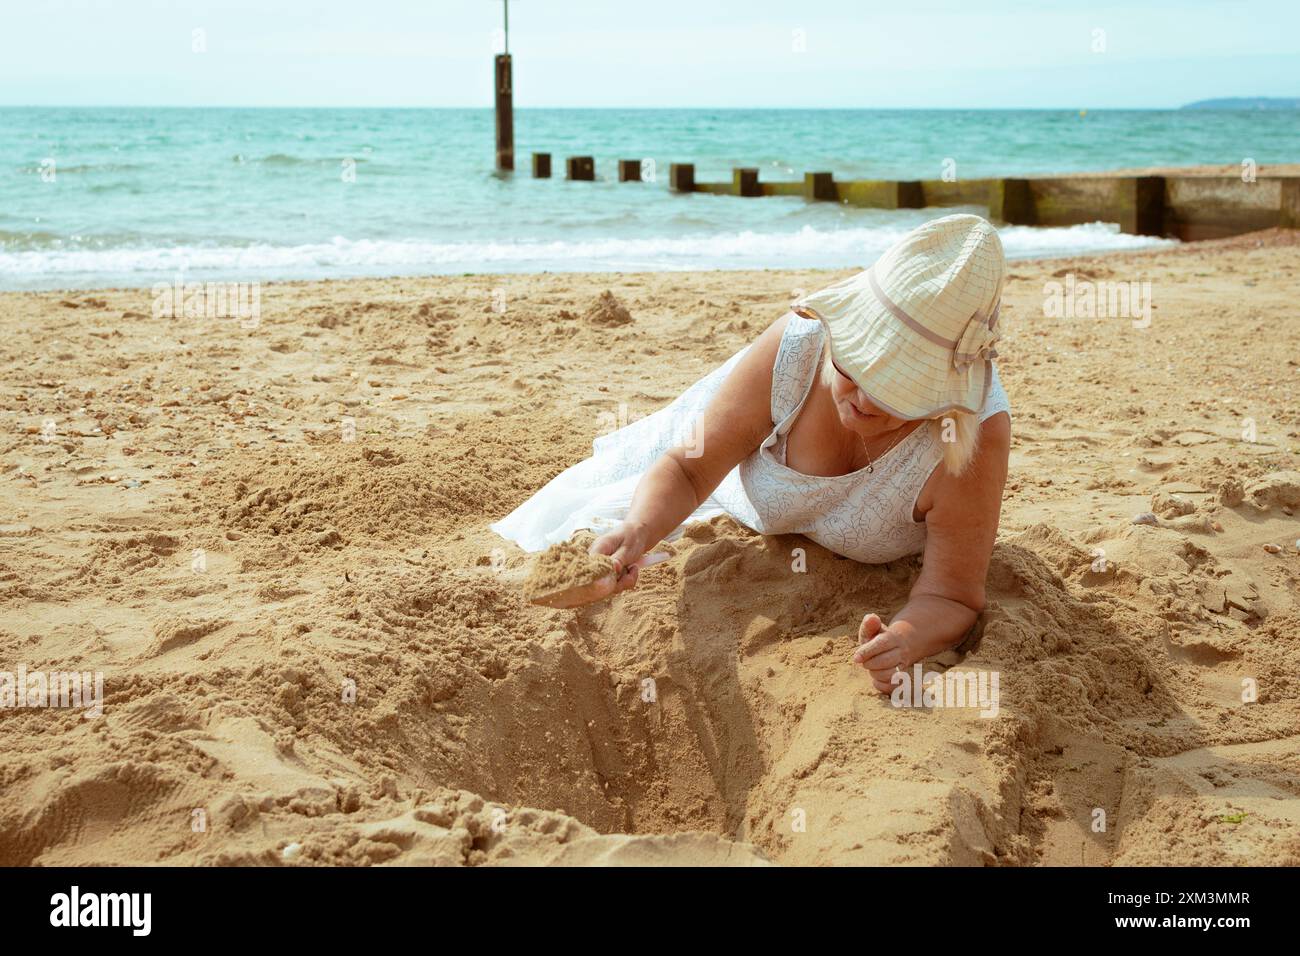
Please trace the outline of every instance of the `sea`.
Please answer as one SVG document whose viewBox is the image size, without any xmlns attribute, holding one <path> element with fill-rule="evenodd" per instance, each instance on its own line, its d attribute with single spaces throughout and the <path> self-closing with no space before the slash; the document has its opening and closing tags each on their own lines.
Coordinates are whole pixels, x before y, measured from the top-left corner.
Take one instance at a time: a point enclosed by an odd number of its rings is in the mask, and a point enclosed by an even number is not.
<svg viewBox="0 0 1300 956">
<path fill-rule="evenodd" d="M 1293 162 L 1300 158 L 1300 115 L 1293 111 L 1174 110 L 1170 111 L 1025 111 L 681 109 L 518 109 L 515 115 L 516 173 L 496 173 L 491 109 L 51 108 L 0 108 L 0 290 L 149 286 L 160 281 L 260 281 L 333 277 L 584 271 L 646 271 L 864 266 L 933 210 L 871 210 L 791 197 L 746 198 L 669 192 L 669 163 L 693 162 L 698 181 L 729 181 L 733 166 L 758 167 L 762 181 L 801 180 L 805 171 L 830 171 L 838 178 L 935 179 L 1093 171 L 1152 166 Z M 1122 235 L 1115 225 L 1099 222 L 1067 228 L 1004 227 L 1001 235 L 1009 258 L 1028 258 L 1153 246 L 1169 240 Z M 593 155 L 596 182 L 565 181 L 564 157 Z M 532 179 L 529 158 L 533 151 L 553 154 L 553 179 Z M 617 160 L 641 160 L 642 181 L 618 183 Z"/>
</svg>

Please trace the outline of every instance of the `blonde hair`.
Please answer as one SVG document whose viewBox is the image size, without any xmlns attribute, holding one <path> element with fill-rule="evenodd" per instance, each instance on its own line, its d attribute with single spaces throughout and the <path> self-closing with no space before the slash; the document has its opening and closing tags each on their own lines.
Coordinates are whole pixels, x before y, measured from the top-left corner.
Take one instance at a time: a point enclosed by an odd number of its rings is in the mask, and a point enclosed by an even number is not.
<svg viewBox="0 0 1300 956">
<path fill-rule="evenodd" d="M 945 469 L 951 475 L 956 476 L 964 472 L 974 458 L 978 449 L 979 429 L 978 417 L 972 413 L 960 411 L 949 411 L 943 415 L 929 420 L 928 425 L 933 441 L 940 447 Z M 831 361 L 830 345 L 828 338 L 824 347 L 821 381 L 829 389 L 838 373 Z"/>
</svg>

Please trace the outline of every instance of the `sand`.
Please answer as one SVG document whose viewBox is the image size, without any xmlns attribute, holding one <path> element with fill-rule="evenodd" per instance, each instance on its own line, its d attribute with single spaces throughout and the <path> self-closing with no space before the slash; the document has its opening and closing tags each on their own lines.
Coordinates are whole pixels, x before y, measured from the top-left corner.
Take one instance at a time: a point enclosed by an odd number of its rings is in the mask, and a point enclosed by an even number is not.
<svg viewBox="0 0 1300 956">
<path fill-rule="evenodd" d="M 1272 233 L 1157 252 L 1012 264 L 999 366 L 1015 409 L 1011 468 L 982 637 L 948 674 L 999 674 L 997 716 L 966 707 L 893 708 L 849 662 L 861 615 L 901 607 L 919 563 L 859 566 L 794 536 L 760 538 L 724 518 L 693 527 L 633 591 L 575 612 L 530 606 L 520 586 L 530 559 L 486 527 L 589 449 L 593 437 L 659 408 L 780 315 L 795 293 L 846 276 L 846 271 L 469 277 L 265 284 L 257 328 L 233 320 L 153 318 L 148 290 L 0 295 L 0 473 L 0 669 L 102 671 L 103 715 L 48 708 L 0 709 L 0 864 L 514 864 L 518 863 L 1300 864 L 1300 476 L 1300 254 L 1294 234 Z M 1044 317 L 1044 285 L 1071 273 L 1079 279 L 1153 282 L 1154 322 Z"/>
<path fill-rule="evenodd" d="M 530 600 L 555 594 L 594 582 L 615 572 L 616 566 L 613 560 L 607 556 L 590 554 L 586 547 L 576 541 L 571 541 L 553 545 L 537 555 L 532 561 L 522 586 L 524 597 Z"/>
</svg>

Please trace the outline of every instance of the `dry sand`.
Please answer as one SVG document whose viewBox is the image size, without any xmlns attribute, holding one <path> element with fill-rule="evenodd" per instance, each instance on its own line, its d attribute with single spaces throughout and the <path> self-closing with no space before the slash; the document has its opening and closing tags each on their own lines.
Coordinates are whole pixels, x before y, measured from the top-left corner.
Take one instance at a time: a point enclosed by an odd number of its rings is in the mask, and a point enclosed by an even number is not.
<svg viewBox="0 0 1300 956">
<path fill-rule="evenodd" d="M 530 607 L 519 586 L 530 559 L 486 528 L 590 447 L 594 435 L 658 408 L 781 315 L 792 295 L 847 272 L 503 276 L 264 285 L 261 322 L 152 318 L 149 290 L 0 295 L 3 512 L 0 516 L 0 668 L 102 670 L 105 712 L 25 708 L 0 711 L 0 863 L 510 864 L 515 863 L 1300 864 L 1300 475 L 1300 252 L 1294 235 L 1273 233 L 1152 253 L 1012 264 L 1000 369 L 1014 406 L 1012 463 L 983 639 L 957 667 L 1000 673 L 1000 712 L 991 719 L 970 708 L 893 709 L 848 662 L 863 612 L 892 613 L 904 602 L 917 562 L 862 567 L 794 537 L 759 538 L 725 519 L 692 528 L 635 591 L 578 612 Z M 1149 330 L 1122 319 L 1045 319 L 1043 283 L 1068 272 L 1089 280 L 1151 280 L 1157 308 Z M 807 548 L 807 572 L 792 570 L 794 548 Z"/>
</svg>

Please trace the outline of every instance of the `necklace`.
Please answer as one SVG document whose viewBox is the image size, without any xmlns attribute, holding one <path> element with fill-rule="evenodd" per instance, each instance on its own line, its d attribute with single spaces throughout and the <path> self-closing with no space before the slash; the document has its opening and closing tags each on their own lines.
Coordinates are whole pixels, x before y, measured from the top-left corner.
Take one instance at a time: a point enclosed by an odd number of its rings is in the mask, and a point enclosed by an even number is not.
<svg viewBox="0 0 1300 956">
<path fill-rule="evenodd" d="M 874 473 L 874 461 L 882 458 L 906 436 L 910 431 L 903 434 L 899 434 L 874 460 L 866 450 L 866 443 L 864 439 L 863 443 L 864 453 L 867 453 L 867 460 L 866 471 L 869 475 Z M 902 426 L 900 426 L 900 431 L 902 430 Z"/>
</svg>

